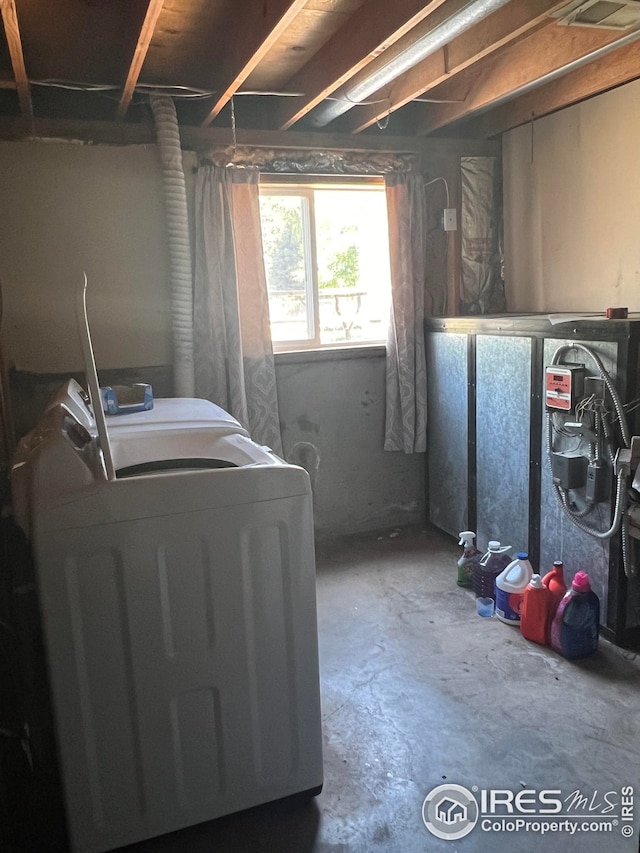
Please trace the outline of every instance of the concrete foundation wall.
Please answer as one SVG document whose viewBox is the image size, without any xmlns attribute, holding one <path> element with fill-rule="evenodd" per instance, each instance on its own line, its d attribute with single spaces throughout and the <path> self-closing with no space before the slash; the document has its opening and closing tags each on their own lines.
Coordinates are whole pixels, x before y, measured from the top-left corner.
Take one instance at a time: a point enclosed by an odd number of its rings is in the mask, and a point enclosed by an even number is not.
<svg viewBox="0 0 640 853">
<path fill-rule="evenodd" d="M 335 351 L 324 353 L 278 355 L 277 360 L 277 380 L 284 449 L 287 460 L 306 467 L 312 480 L 317 535 L 371 530 L 422 523 L 425 519 L 425 455 L 383 451 L 385 400 L 385 367 L 384 348 L 372 351 Z"/>
</svg>

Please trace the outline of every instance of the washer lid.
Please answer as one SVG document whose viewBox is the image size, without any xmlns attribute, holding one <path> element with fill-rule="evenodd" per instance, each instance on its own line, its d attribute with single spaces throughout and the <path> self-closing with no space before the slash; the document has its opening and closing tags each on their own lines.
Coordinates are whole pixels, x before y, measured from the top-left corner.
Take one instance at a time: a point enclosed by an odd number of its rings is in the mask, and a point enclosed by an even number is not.
<svg viewBox="0 0 640 853">
<path fill-rule="evenodd" d="M 248 436 L 248 432 L 234 417 L 219 406 L 207 400 L 198 398 L 156 398 L 152 409 L 139 412 L 105 416 L 108 430 L 139 428 L 164 429 L 169 427 L 194 428 L 225 433 L 235 433 Z M 88 395 L 76 380 L 70 378 L 59 390 L 47 406 L 46 411 L 64 405 L 80 423 L 95 434 L 95 419 Z"/>
<path fill-rule="evenodd" d="M 115 430 L 111 432 L 111 445 L 116 472 L 129 468 L 142 466 L 152 463 L 160 463 L 164 460 L 186 460 L 186 467 L 211 467 L 209 466 L 191 466 L 188 460 L 217 460 L 222 463 L 228 463 L 232 467 L 242 467 L 250 465 L 283 465 L 282 461 L 266 447 L 259 446 L 244 435 L 236 433 L 210 432 L 202 430 L 178 427 L 168 429 L 131 431 Z M 162 466 L 158 465 L 156 469 L 160 470 Z"/>
<path fill-rule="evenodd" d="M 141 430 L 160 430 L 171 429 L 198 430 L 208 432 L 234 433 L 248 436 L 248 431 L 231 415 L 215 404 L 207 400 L 192 398 L 156 398 L 152 409 L 132 413 L 107 416 L 107 426 L 110 433 L 122 430 L 130 432 L 137 432 Z"/>
</svg>

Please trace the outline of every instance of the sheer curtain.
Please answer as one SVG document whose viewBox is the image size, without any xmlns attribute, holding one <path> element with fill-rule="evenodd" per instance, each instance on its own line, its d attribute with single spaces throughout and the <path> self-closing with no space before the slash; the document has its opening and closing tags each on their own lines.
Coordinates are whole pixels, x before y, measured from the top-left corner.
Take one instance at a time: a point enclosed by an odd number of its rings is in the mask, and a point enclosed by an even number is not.
<svg viewBox="0 0 640 853">
<path fill-rule="evenodd" d="M 409 453 L 426 451 L 427 389 L 424 332 L 425 249 L 427 224 L 424 179 L 420 174 L 394 172 L 386 175 L 385 180 L 388 214 L 392 296 L 391 318 L 387 343 L 386 376 L 386 409 L 384 449 Z"/>
<path fill-rule="evenodd" d="M 196 395 L 209 399 L 226 409 L 246 427 L 254 440 L 282 453 L 275 374 L 261 236 L 258 187 L 259 173 L 257 168 L 201 166 L 197 172 L 195 202 L 194 351 Z"/>
</svg>

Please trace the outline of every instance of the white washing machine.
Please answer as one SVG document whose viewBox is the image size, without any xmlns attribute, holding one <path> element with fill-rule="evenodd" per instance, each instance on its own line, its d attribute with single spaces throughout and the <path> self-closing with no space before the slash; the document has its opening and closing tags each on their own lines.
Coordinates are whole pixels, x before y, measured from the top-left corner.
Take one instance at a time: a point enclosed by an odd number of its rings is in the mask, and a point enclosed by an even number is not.
<svg viewBox="0 0 640 853">
<path fill-rule="evenodd" d="M 211 465 L 214 454 L 211 443 L 213 438 L 241 436 L 235 445 L 241 454 L 241 459 L 235 459 L 236 464 L 249 464 L 256 444 L 249 441 L 249 433 L 235 418 L 218 406 L 204 399 L 178 398 L 155 399 L 153 409 L 104 417 L 111 457 L 118 476 L 152 470 L 156 467 L 166 471 L 172 458 L 182 466 L 189 457 L 195 466 L 200 458 L 202 466 Z M 47 412 L 51 409 L 61 406 L 67 409 L 89 433 L 92 437 L 98 437 L 98 430 L 89 394 L 72 378 L 63 386 L 47 408 Z M 36 429 L 24 441 L 30 441 Z M 277 458 L 271 455 L 270 460 Z"/>
<path fill-rule="evenodd" d="M 16 519 L 29 535 L 34 553 L 69 830 L 74 852 L 98 853 L 296 793 L 318 793 L 323 781 L 311 492 L 307 473 L 252 442 L 237 421 L 204 400 L 157 401 L 153 411 L 110 418 L 108 442 L 115 476 L 110 477 L 90 407 L 71 385 L 46 412 L 41 423 L 20 446 L 12 475 Z"/>
</svg>

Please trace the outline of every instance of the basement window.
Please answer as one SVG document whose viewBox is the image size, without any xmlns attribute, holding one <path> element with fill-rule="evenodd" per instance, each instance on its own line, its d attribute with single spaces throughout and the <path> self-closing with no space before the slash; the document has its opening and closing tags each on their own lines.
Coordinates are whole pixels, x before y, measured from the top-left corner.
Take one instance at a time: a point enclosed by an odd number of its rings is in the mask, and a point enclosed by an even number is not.
<svg viewBox="0 0 640 853">
<path fill-rule="evenodd" d="M 275 352 L 381 343 L 386 340 L 390 305 L 390 278 L 386 197 L 383 178 L 358 181 L 341 179 L 304 183 L 270 179 L 262 177 L 260 189 L 261 223 L 273 345 Z"/>
</svg>

